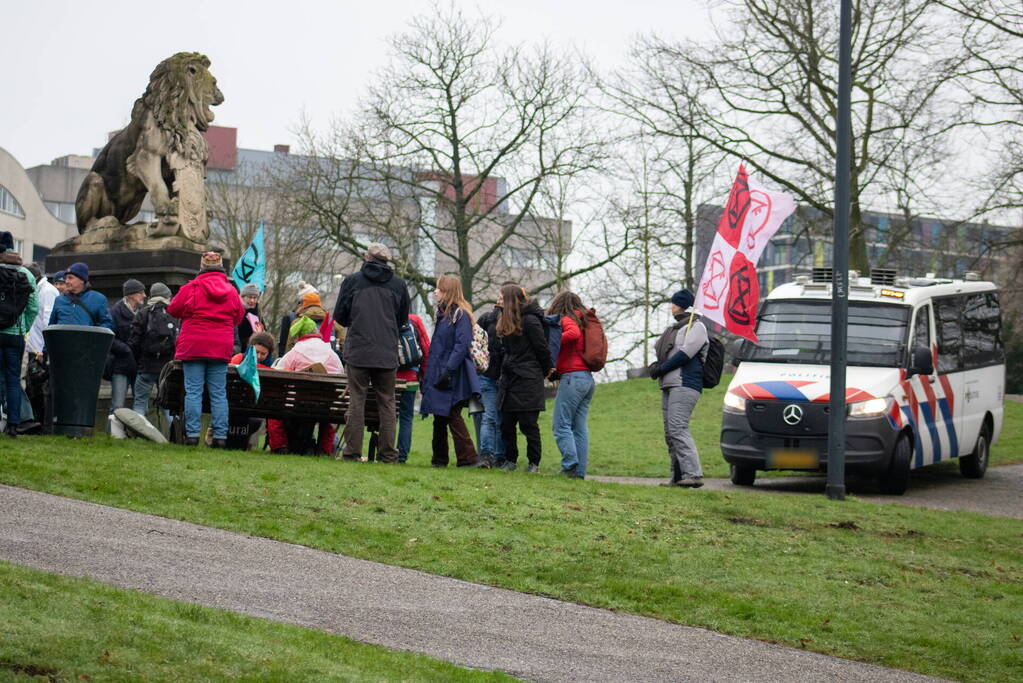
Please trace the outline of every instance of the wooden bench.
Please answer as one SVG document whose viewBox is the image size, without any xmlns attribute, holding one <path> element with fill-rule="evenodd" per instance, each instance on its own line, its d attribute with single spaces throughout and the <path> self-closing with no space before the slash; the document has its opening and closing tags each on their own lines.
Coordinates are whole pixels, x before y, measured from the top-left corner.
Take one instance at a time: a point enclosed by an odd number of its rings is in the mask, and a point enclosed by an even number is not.
<svg viewBox="0 0 1023 683">
<path fill-rule="evenodd" d="M 231 427 L 228 447 L 242 447 L 242 430 L 247 435 L 248 420 L 255 418 L 293 419 L 344 424 L 349 405 L 347 377 L 343 375 L 320 374 L 259 368 L 261 393 L 258 402 L 251 386 L 239 376 L 235 366 L 227 365 L 227 393 Z M 175 416 L 171 440 L 179 443 L 183 441 L 184 375 L 181 361 L 176 360 L 166 364 L 160 375 L 158 390 L 158 404 Z M 379 417 L 374 391 L 368 393 L 365 409 L 365 426 L 374 433 L 379 430 Z M 405 389 L 405 381 L 396 379 L 396 407 Z M 203 412 L 209 413 L 209 397 L 204 391 Z"/>
</svg>

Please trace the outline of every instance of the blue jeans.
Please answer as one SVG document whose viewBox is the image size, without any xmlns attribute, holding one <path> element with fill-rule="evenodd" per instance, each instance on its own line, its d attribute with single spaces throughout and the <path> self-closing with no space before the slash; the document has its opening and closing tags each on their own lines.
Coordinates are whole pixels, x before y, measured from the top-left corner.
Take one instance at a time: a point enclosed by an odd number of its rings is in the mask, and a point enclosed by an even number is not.
<svg viewBox="0 0 1023 683">
<path fill-rule="evenodd" d="M 553 434 L 562 456 L 562 470 L 574 469 L 579 476 L 585 476 L 588 459 L 588 411 L 595 389 L 595 384 L 591 373 L 587 371 L 577 371 L 562 374 L 556 396 L 553 417 Z"/>
<path fill-rule="evenodd" d="M 0 334 L 0 377 L 4 382 L 5 403 L 8 425 L 15 426 L 21 423 L 22 392 L 21 381 L 21 362 L 25 346 L 24 338 L 20 335 L 8 334 Z"/>
<path fill-rule="evenodd" d="M 113 374 L 110 381 L 111 387 L 111 396 L 109 413 L 111 414 L 117 409 L 125 406 L 130 376 L 122 374 Z"/>
<path fill-rule="evenodd" d="M 398 429 L 397 440 L 398 462 L 402 463 L 406 462 L 411 448 L 416 391 L 404 391 L 398 404 Z"/>
<path fill-rule="evenodd" d="M 159 377 L 158 373 L 150 373 L 138 372 L 133 390 L 134 399 L 132 407 L 133 411 L 141 415 L 146 416 L 148 411 L 150 396 L 153 386 L 157 384 Z M 170 415 L 168 410 L 164 409 L 159 411 L 163 416 L 166 424 L 170 424 Z"/>
<path fill-rule="evenodd" d="M 479 453 L 488 453 L 494 456 L 496 460 L 501 460 L 505 453 L 504 443 L 501 437 L 501 414 L 497 407 L 499 382 L 481 375 L 479 379 L 481 387 L 481 400 L 484 406 L 484 410 L 479 437 Z"/>
<path fill-rule="evenodd" d="M 227 363 L 222 361 L 206 360 L 183 361 L 185 392 L 184 413 L 186 437 L 198 438 L 200 434 L 203 394 L 204 386 L 209 392 L 213 433 L 214 439 L 226 439 L 228 432 L 228 404 L 226 392 L 226 379 Z"/>
</svg>

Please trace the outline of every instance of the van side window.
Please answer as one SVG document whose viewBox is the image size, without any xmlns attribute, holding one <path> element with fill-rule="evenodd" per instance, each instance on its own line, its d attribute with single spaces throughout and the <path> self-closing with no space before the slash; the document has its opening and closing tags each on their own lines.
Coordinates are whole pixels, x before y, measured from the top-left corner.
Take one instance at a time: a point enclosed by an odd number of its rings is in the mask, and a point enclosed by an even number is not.
<svg viewBox="0 0 1023 683">
<path fill-rule="evenodd" d="M 913 337 L 911 350 L 914 351 L 918 347 L 923 346 L 928 349 L 931 349 L 930 336 L 930 307 L 924 304 L 917 312 L 915 317 Z"/>
<path fill-rule="evenodd" d="M 962 327 L 960 322 L 961 312 L 961 297 L 957 296 L 934 299 L 937 336 L 938 340 L 937 361 L 937 372 L 942 373 L 949 373 L 961 370 Z"/>
<path fill-rule="evenodd" d="M 966 368 L 976 368 L 1005 362 L 1000 335 L 1001 319 L 997 292 L 982 292 L 964 296 L 962 324 L 963 328 L 963 363 Z"/>
</svg>

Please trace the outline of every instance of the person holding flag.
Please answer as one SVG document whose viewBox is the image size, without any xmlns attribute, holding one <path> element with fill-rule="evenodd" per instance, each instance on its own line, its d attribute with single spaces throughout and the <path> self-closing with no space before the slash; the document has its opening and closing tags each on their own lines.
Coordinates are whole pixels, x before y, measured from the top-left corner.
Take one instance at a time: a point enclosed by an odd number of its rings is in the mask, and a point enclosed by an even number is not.
<svg viewBox="0 0 1023 683">
<path fill-rule="evenodd" d="M 265 258 L 263 228 L 263 224 L 261 220 L 252 242 L 236 263 L 231 274 L 231 278 L 239 289 L 240 294 L 246 313 L 244 319 L 237 325 L 237 338 L 235 350 L 243 352 L 247 349 L 249 338 L 253 333 L 266 331 L 267 327 L 259 312 L 259 299 L 265 287 Z"/>
<path fill-rule="evenodd" d="M 703 389 L 703 358 L 701 352 L 708 343 L 708 334 L 703 322 L 697 319 L 692 308 L 695 298 L 691 290 L 683 289 L 674 293 L 671 298 L 671 311 L 676 322 L 664 331 L 655 346 L 657 360 L 650 369 L 650 377 L 658 380 L 662 395 L 662 412 L 665 438 L 673 475 L 667 485 L 694 488 L 702 487 L 702 469 L 695 441 L 690 430 L 690 419 Z"/>
</svg>

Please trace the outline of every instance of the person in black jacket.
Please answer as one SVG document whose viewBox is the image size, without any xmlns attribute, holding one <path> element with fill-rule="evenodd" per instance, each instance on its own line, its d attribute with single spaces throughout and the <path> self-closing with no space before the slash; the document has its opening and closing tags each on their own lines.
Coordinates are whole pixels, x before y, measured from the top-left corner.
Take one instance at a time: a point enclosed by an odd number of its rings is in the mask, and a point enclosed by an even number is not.
<svg viewBox="0 0 1023 683">
<path fill-rule="evenodd" d="M 257 285 L 248 282 L 240 289 L 240 295 L 246 314 L 242 321 L 236 327 L 236 335 L 237 339 L 236 352 L 244 352 L 249 347 L 248 340 L 253 333 L 266 331 L 267 327 L 259 312 L 259 301 L 261 293 Z"/>
<path fill-rule="evenodd" d="M 523 289 L 517 285 L 505 285 L 501 290 L 502 310 L 495 329 L 501 341 L 502 351 L 498 404 L 502 414 L 501 434 L 504 444 L 506 461 L 500 468 L 511 471 L 517 467 L 518 450 L 515 431 L 516 424 L 527 439 L 528 473 L 538 473 L 541 456 L 541 437 L 537 422 L 539 413 L 545 409 L 544 380 L 552 371 L 552 362 L 543 326 L 543 311 L 537 303 L 528 299 Z"/>
<path fill-rule="evenodd" d="M 137 363 L 129 345 L 133 320 L 139 307 L 146 298 L 145 287 L 141 282 L 135 279 L 129 279 L 122 284 L 123 298 L 110 307 L 110 315 L 113 322 L 114 337 L 108 359 L 109 377 L 111 384 L 111 394 L 110 413 L 119 408 L 124 407 L 129 386 L 133 386 L 136 378 Z"/>
<path fill-rule="evenodd" d="M 166 309 L 171 299 L 171 291 L 165 284 L 158 282 L 152 285 L 147 303 L 138 310 L 132 323 L 129 344 L 138 367 L 138 371 L 133 389 L 134 399 L 132 409 L 143 416 L 147 414 L 151 391 L 156 384 L 163 366 L 174 358 L 176 340 L 180 329 L 180 321 L 170 316 Z M 168 425 L 171 422 L 168 410 L 161 411 Z"/>
<path fill-rule="evenodd" d="M 349 407 L 343 438 L 345 443 L 342 458 L 355 461 L 361 457 L 365 420 L 365 401 L 370 384 L 374 387 L 380 422 L 377 457 L 381 463 L 398 463 L 398 453 L 396 447 L 395 371 L 398 367 L 398 336 L 400 328 L 408 322 L 410 299 L 405 282 L 394 273 L 389 263 L 391 256 L 387 246 L 371 242 L 364 257 L 365 261 L 359 272 L 345 277 L 340 288 L 334 317 L 347 331 L 343 352 L 348 379 Z"/>
<path fill-rule="evenodd" d="M 503 309 L 499 291 L 494 309 L 478 317 L 477 324 L 487 332 L 490 363 L 486 371 L 479 375 L 481 387 L 481 400 L 484 407 L 484 411 L 478 431 L 478 440 L 481 460 L 491 467 L 501 467 L 505 461 L 505 449 L 501 431 L 501 412 L 498 407 L 499 382 L 501 373 L 502 355 L 502 343 L 497 332 L 497 322 Z M 516 283 L 506 282 L 501 286 L 511 285 L 518 286 Z"/>
</svg>

